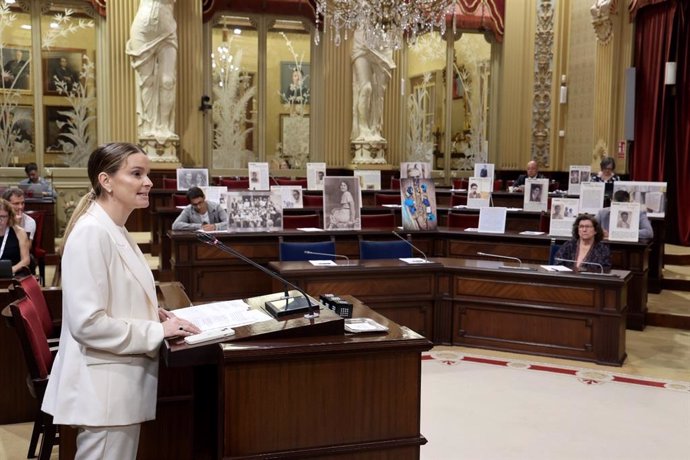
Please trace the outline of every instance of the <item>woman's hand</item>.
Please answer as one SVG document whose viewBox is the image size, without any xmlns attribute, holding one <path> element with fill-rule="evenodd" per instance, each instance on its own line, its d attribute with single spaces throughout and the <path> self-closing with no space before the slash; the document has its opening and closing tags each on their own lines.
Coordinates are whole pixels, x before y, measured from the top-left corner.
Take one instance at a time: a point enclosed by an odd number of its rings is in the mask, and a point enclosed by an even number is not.
<svg viewBox="0 0 690 460">
<path fill-rule="evenodd" d="M 184 337 L 200 333 L 200 329 L 192 323 L 186 320 L 179 318 L 171 312 L 159 308 L 158 313 L 164 329 L 164 338 L 177 337 Z"/>
</svg>

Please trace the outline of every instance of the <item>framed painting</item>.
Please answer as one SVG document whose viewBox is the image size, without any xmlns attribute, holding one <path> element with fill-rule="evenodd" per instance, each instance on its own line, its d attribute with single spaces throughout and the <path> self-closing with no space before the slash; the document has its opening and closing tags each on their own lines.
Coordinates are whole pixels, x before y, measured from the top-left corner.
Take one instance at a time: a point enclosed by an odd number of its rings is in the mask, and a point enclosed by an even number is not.
<svg viewBox="0 0 690 460">
<path fill-rule="evenodd" d="M 2 63 L 2 90 L 11 91 L 16 91 L 30 93 L 31 91 L 30 61 L 31 53 L 29 47 L 25 47 L 13 45 L 7 45 L 1 49 Z"/>
<path fill-rule="evenodd" d="M 27 143 L 30 145 L 34 145 L 34 128 L 33 107 L 29 106 L 15 106 L 11 113 L 12 132 L 16 133 L 16 142 L 23 143 Z"/>
<path fill-rule="evenodd" d="M 66 95 L 73 91 L 74 87 L 80 83 L 80 73 L 82 68 L 83 56 L 86 50 L 80 49 L 60 49 L 53 48 L 47 51 L 42 51 L 43 87 L 43 93 L 46 95 Z"/>
<path fill-rule="evenodd" d="M 295 62 L 281 62 L 280 67 L 281 71 L 280 76 L 280 86 L 281 98 L 284 103 L 295 104 L 308 104 L 310 93 L 310 63 L 302 63 L 299 69 Z"/>
<path fill-rule="evenodd" d="M 69 123 L 70 118 L 68 114 L 72 112 L 71 106 L 45 106 L 45 151 L 51 153 L 60 153 L 64 152 L 64 144 L 69 143 L 74 144 L 65 134 L 70 134 Z"/>
</svg>

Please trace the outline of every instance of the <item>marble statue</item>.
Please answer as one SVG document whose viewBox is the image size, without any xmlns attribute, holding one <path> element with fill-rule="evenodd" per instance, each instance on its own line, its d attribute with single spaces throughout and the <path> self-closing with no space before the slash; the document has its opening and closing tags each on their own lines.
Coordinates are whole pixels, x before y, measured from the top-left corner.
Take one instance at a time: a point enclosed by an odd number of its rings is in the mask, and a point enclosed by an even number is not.
<svg viewBox="0 0 690 460">
<path fill-rule="evenodd" d="M 396 66 L 392 57 L 392 48 L 380 50 L 372 48 L 366 43 L 364 33 L 361 29 L 357 29 L 354 34 L 351 58 L 353 67 L 353 122 L 351 138 L 352 142 L 386 142 L 382 135 L 383 108 L 385 91 L 391 77 L 392 71 Z"/>
<path fill-rule="evenodd" d="M 154 138 L 160 144 L 171 138 L 177 139 L 175 128 L 176 66 L 178 42 L 176 31 L 177 27 L 173 12 L 175 0 L 141 0 L 130 30 L 130 38 L 127 43 L 126 50 L 136 74 L 137 96 L 138 133 L 141 139 Z"/>
</svg>

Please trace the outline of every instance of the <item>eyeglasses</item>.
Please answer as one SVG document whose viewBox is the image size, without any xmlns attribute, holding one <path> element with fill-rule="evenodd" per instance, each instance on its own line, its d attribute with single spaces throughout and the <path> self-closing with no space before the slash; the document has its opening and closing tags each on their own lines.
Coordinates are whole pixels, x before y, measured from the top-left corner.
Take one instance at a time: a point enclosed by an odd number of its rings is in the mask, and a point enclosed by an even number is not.
<svg viewBox="0 0 690 460">
<path fill-rule="evenodd" d="M 592 225 L 579 225 L 579 227 L 577 228 L 581 229 L 594 228 L 594 226 Z"/>
</svg>

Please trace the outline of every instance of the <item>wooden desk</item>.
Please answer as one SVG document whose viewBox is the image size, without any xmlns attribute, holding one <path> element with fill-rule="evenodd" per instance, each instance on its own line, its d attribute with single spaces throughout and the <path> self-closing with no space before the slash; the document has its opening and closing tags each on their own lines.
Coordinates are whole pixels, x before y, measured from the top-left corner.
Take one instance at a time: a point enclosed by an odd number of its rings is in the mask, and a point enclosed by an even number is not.
<svg viewBox="0 0 690 460">
<path fill-rule="evenodd" d="M 271 279 L 242 262 L 219 251 L 199 243 L 192 233 L 168 231 L 171 247 L 171 262 L 172 278 L 183 283 L 192 301 L 205 301 L 256 296 L 271 290 Z M 413 243 L 430 257 L 443 257 L 477 259 L 477 251 L 521 258 L 522 262 L 539 264 L 548 261 L 551 238 L 546 235 L 531 236 L 514 233 L 498 234 L 458 231 L 441 228 L 437 231 L 411 232 Z M 268 233 L 228 233 L 216 235 L 223 241 L 264 266 L 279 259 L 279 238 L 283 237 L 290 241 L 320 241 L 333 237 L 336 244 L 336 253 L 355 259 L 359 258 L 359 238 L 393 240 L 389 230 L 364 230 L 359 232 L 349 231 L 327 231 L 315 233 L 295 231 Z M 647 307 L 647 285 L 650 242 L 610 242 L 613 268 L 632 271 L 633 280 L 628 286 L 628 327 L 637 330 L 644 329 Z M 557 242 L 562 243 L 566 239 L 558 237 Z"/>
<path fill-rule="evenodd" d="M 272 262 L 268 266 L 312 295 L 348 293 L 367 300 L 367 304 L 389 317 L 418 331 L 429 331 L 434 342 L 590 361 L 619 367 L 625 359 L 625 328 L 629 285 L 634 277 L 629 271 L 613 271 L 618 277 L 545 272 L 536 266 L 530 271 L 502 268 L 503 264 L 495 261 L 446 258 L 433 258 L 434 263 L 426 266 L 410 265 L 397 260 L 352 261 L 351 266 L 315 267 L 308 262 Z M 274 289 L 280 289 L 280 283 L 275 282 Z"/>
<path fill-rule="evenodd" d="M 389 328 L 388 333 L 344 334 L 341 321 L 339 332 L 313 337 L 272 338 L 237 340 L 201 347 L 211 350 L 214 362 L 194 368 L 196 416 L 192 416 L 194 427 L 187 437 L 195 439 L 194 455 L 175 458 L 308 458 L 377 459 L 385 458 L 418 459 L 421 445 L 427 443 L 420 431 L 421 353 L 431 348 L 431 343 L 421 336 L 387 319 L 351 297 L 356 317 L 369 317 Z M 163 353 L 168 366 L 189 366 L 190 352 L 186 346 L 168 344 Z"/>
</svg>

